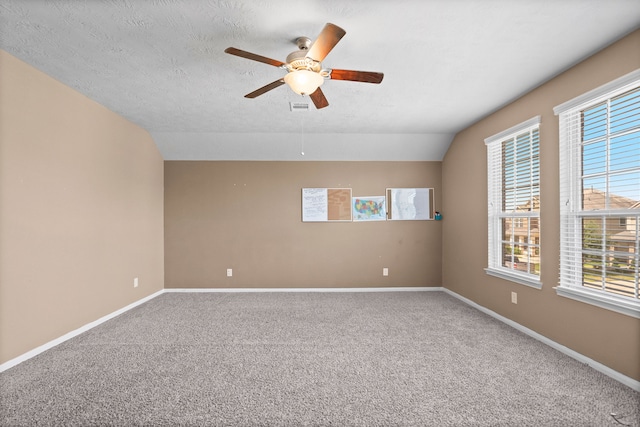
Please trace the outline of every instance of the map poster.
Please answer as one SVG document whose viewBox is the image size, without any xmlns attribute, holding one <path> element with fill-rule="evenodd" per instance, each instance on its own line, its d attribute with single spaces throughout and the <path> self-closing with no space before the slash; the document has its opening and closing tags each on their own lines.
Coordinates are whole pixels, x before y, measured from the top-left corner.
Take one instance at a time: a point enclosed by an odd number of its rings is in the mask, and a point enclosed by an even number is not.
<svg viewBox="0 0 640 427">
<path fill-rule="evenodd" d="M 381 221 L 386 220 L 386 196 L 365 196 L 361 197 L 352 197 L 352 203 L 353 221 Z"/>
</svg>

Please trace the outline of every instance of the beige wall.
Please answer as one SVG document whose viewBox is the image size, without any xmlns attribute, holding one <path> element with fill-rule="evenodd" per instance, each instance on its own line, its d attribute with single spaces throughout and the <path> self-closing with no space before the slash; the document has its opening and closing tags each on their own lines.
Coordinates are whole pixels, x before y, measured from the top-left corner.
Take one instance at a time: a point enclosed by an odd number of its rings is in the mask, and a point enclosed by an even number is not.
<svg viewBox="0 0 640 427">
<path fill-rule="evenodd" d="M 553 288 L 558 285 L 559 265 L 559 226 L 558 119 L 553 112 L 553 107 L 632 71 L 640 67 L 640 31 L 637 31 L 458 134 L 454 140 L 443 161 L 443 256 L 443 283 L 445 287 L 474 301 L 551 339 L 635 379 L 640 381 L 640 320 L 558 296 Z M 541 115 L 541 267 L 542 291 L 486 275 L 483 269 L 487 266 L 487 184 L 486 150 L 484 139 L 537 115 Z M 510 304 L 511 291 L 518 292 L 518 305 Z M 498 66 L 497 71 L 510 71 Z"/>
<path fill-rule="evenodd" d="M 441 286 L 441 223 L 436 221 L 405 221 L 326 223 L 301 223 L 301 189 L 307 187 L 333 187 L 352 188 L 354 197 L 384 195 L 386 187 L 435 187 L 436 206 L 440 204 L 441 162 L 192 162 L 166 161 L 165 166 L 165 284 L 166 288 L 249 287 L 338 287 Z M 389 277 L 382 277 L 383 266 L 389 268 Z M 233 277 L 226 277 L 226 268 L 233 268 Z"/>
<path fill-rule="evenodd" d="M 163 288 L 163 161 L 149 134 L 142 129 L 3 51 L 0 52 L 0 363 L 7 361 Z M 133 288 L 133 277 L 139 277 L 139 288 Z"/>
</svg>

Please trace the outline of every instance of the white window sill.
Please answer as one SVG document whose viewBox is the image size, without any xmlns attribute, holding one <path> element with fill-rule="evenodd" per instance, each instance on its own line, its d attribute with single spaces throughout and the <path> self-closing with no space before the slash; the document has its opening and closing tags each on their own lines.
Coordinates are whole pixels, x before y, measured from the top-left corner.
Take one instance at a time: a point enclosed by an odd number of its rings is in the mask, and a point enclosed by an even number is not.
<svg viewBox="0 0 640 427">
<path fill-rule="evenodd" d="M 621 297 L 587 289 L 564 286 L 559 286 L 554 288 L 559 296 L 565 297 L 613 311 L 633 317 L 640 318 L 640 302 L 629 298 Z"/>
<path fill-rule="evenodd" d="M 524 285 L 538 289 L 542 289 L 542 284 L 540 281 L 538 276 L 528 274 L 511 272 L 510 270 L 504 269 L 489 268 L 485 268 L 485 272 L 489 275 L 511 281 L 520 284 Z"/>
</svg>

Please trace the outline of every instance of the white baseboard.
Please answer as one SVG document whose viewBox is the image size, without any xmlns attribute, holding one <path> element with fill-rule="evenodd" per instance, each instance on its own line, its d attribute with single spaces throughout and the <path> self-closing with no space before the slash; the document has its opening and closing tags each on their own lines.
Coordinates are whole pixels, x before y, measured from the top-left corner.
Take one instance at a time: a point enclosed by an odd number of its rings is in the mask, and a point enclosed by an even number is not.
<svg viewBox="0 0 640 427">
<path fill-rule="evenodd" d="M 64 335 L 23 354 L 0 365 L 0 372 L 4 371 L 66 341 L 103 323 L 119 315 L 164 293 L 164 289 L 139 300 L 122 308 L 85 325 Z"/>
<path fill-rule="evenodd" d="M 258 293 L 281 292 L 405 292 L 442 291 L 443 287 L 368 287 L 364 288 L 165 288 L 163 292 L 183 292 L 187 293 L 191 292 L 198 293 Z"/>
<path fill-rule="evenodd" d="M 594 369 L 631 388 L 636 391 L 640 391 L 640 382 L 606 366 L 550 339 L 522 325 L 496 313 L 448 289 L 443 288 L 444 292 L 460 300 L 486 314 L 530 336 L 580 362 L 588 365 Z"/>
</svg>

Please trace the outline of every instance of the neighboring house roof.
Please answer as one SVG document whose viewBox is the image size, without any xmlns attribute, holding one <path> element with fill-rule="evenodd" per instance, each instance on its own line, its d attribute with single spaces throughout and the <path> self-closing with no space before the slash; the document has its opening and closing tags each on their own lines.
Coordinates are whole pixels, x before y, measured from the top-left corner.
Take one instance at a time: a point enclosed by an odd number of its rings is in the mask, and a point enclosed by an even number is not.
<svg viewBox="0 0 640 427">
<path fill-rule="evenodd" d="M 636 238 L 636 235 L 634 230 L 627 230 L 611 235 L 611 239 L 617 242 L 625 241 L 634 242 L 635 242 Z"/>
<path fill-rule="evenodd" d="M 596 210 L 605 209 L 606 205 L 605 198 L 606 194 L 602 191 L 594 188 L 584 189 L 583 196 L 583 210 Z M 608 209 L 635 209 L 640 207 L 640 201 L 635 200 L 622 196 L 610 193 L 609 196 L 609 204 Z"/>
<path fill-rule="evenodd" d="M 526 211 L 526 212 L 530 211 L 531 201 L 527 201 L 526 203 L 521 205 L 516 208 L 516 211 Z M 532 210 L 539 210 L 540 208 L 540 197 L 538 196 L 534 196 L 533 199 L 533 205 L 534 209 Z"/>
</svg>

